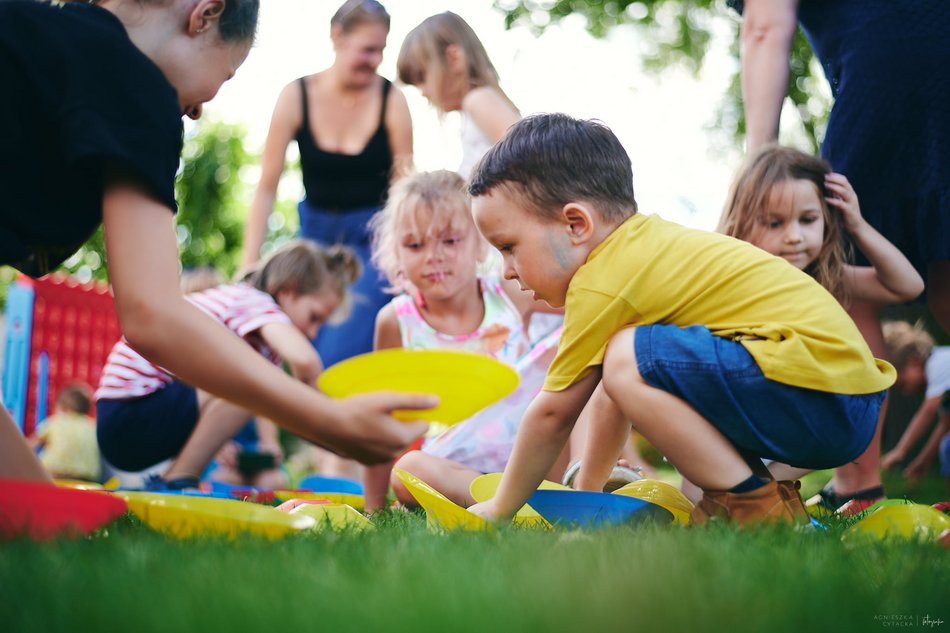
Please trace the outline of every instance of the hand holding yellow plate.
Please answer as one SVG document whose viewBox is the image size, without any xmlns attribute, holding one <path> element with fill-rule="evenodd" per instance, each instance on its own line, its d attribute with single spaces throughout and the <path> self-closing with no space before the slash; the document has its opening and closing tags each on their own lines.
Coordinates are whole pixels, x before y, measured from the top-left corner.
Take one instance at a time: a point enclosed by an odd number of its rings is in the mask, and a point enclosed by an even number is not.
<svg viewBox="0 0 950 633">
<path fill-rule="evenodd" d="M 318 379 L 318 388 L 332 397 L 340 398 L 369 392 L 386 391 L 409 393 L 430 393 L 440 397 L 439 405 L 429 410 L 393 411 L 394 417 L 403 420 L 428 420 L 450 425 L 464 420 L 513 392 L 518 387 L 519 377 L 512 367 L 489 356 L 460 351 L 387 349 L 354 357 L 329 367 Z"/>
</svg>

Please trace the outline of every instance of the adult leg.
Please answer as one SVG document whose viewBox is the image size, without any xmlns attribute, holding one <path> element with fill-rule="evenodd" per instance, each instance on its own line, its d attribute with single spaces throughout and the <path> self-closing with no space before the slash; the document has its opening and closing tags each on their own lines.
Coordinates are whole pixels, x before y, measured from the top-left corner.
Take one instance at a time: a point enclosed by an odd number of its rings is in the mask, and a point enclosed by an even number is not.
<svg viewBox="0 0 950 633">
<path fill-rule="evenodd" d="M 6 408 L 0 405 L 0 478 L 17 479 L 51 483 L 52 479 L 24 438 Z"/>
</svg>

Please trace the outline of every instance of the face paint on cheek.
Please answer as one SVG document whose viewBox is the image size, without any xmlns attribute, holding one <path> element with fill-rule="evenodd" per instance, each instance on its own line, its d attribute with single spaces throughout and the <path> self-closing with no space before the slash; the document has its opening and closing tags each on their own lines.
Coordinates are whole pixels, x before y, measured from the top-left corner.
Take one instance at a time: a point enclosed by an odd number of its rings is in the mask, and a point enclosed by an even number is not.
<svg viewBox="0 0 950 633">
<path fill-rule="evenodd" d="M 548 235 L 545 240 L 548 251 L 562 270 L 569 270 L 571 262 L 569 255 L 569 249 L 565 246 L 564 241 L 555 236 Z"/>
</svg>

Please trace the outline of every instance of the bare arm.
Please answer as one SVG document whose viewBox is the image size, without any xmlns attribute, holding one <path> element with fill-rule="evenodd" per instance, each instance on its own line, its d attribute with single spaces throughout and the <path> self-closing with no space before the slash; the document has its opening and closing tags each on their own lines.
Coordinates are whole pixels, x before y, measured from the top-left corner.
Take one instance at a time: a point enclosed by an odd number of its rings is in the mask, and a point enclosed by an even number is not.
<svg viewBox="0 0 950 633">
<path fill-rule="evenodd" d="M 498 142 L 505 134 L 509 128 L 520 120 L 520 114 L 511 102 L 497 89 L 485 86 L 473 89 L 467 93 L 463 100 L 462 108 L 464 112 L 486 135 L 494 143 Z"/>
<path fill-rule="evenodd" d="M 433 406 L 433 398 L 393 394 L 368 394 L 336 402 L 284 374 L 226 329 L 183 299 L 178 288 L 178 259 L 173 217 L 167 208 L 149 197 L 137 186 L 115 178 L 108 184 L 104 198 L 104 218 L 106 251 L 121 329 L 132 346 L 152 361 L 170 370 L 185 382 L 272 419 L 298 435 L 369 464 L 391 458 L 425 430 L 425 423 L 401 424 L 387 414 L 391 409 Z"/>
<path fill-rule="evenodd" d="M 798 0 L 746 0 L 744 9 L 741 36 L 741 78 L 746 120 L 747 151 L 752 152 L 769 143 L 777 141 L 782 105 L 787 94 L 789 78 L 789 58 L 791 47 L 797 28 L 797 12 Z"/>
<path fill-rule="evenodd" d="M 393 168 L 392 179 L 395 180 L 409 173 L 413 165 L 413 141 L 411 116 L 405 96 L 397 87 L 391 86 L 387 103 L 387 110 L 385 120 L 391 150 L 393 158 Z"/>
<path fill-rule="evenodd" d="M 271 322 L 261 327 L 259 331 L 261 336 L 270 348 L 288 365 L 293 376 L 303 383 L 315 388 L 316 380 L 323 368 L 321 360 L 310 342 L 296 327 L 289 323 L 277 322 Z"/>
<path fill-rule="evenodd" d="M 930 426 L 939 408 L 941 396 L 939 395 L 925 399 L 912 418 L 897 444 L 886 454 L 881 458 L 881 467 L 885 469 L 891 468 L 899 462 L 906 458 L 908 452 L 918 441 Z"/>
<path fill-rule="evenodd" d="M 826 188 L 831 195 L 825 198 L 830 207 L 840 213 L 844 227 L 859 249 L 870 262 L 871 266 L 847 266 L 845 272 L 845 281 L 855 299 L 881 304 L 903 303 L 917 297 L 924 290 L 924 282 L 905 255 L 866 221 L 861 214 L 858 198 L 847 178 L 843 174 L 831 173 L 825 177 Z"/>
<path fill-rule="evenodd" d="M 916 480 L 926 475 L 934 459 L 938 453 L 941 442 L 945 434 L 950 433 L 950 413 L 943 413 L 925 445 L 921 450 L 919 454 L 907 467 L 904 472 L 905 477 L 912 480 Z"/>
<path fill-rule="evenodd" d="M 518 431 L 511 457 L 506 467 L 495 497 L 489 501 L 472 507 L 472 511 L 487 518 L 510 518 L 527 500 L 535 491 L 560 455 L 578 417 L 600 380 L 600 369 L 598 368 L 583 379 L 560 392 L 541 391 L 527 410 Z"/>
<path fill-rule="evenodd" d="M 249 266 L 259 259 L 260 251 L 267 234 L 267 223 L 275 201 L 279 180 L 284 168 L 286 151 L 289 144 L 294 137 L 302 122 L 301 85 L 295 81 L 282 90 L 274 110 L 261 161 L 261 173 L 259 182 L 253 198 L 245 229 L 242 265 Z"/>
<path fill-rule="evenodd" d="M 374 350 L 397 348 L 402 348 L 402 339 L 397 317 L 394 308 L 392 304 L 388 304 L 378 311 L 376 320 L 374 338 Z"/>
</svg>

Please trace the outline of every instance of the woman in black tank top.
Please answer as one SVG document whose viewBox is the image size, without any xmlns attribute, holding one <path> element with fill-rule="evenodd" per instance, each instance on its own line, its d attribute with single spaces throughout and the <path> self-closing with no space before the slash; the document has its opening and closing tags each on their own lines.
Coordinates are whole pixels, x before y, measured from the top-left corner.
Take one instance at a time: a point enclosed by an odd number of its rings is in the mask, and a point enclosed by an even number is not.
<svg viewBox="0 0 950 633">
<path fill-rule="evenodd" d="M 371 265 L 366 223 L 383 206 L 391 177 L 411 166 L 412 134 L 408 106 L 402 93 L 376 73 L 389 31 L 389 14 L 376 0 L 347 0 L 331 20 L 331 34 L 336 54 L 333 65 L 324 71 L 295 80 L 283 89 L 275 108 L 262 159 L 262 171 L 245 232 L 244 265 L 257 261 L 265 241 L 267 222 L 274 203 L 287 147 L 292 140 L 298 143 L 306 197 L 299 205 L 301 236 L 325 244 L 343 243 L 353 249 L 363 262 L 364 273 L 352 288 L 356 298 L 349 319 L 337 326 L 324 326 L 314 341 L 325 366 L 372 349 L 375 314 L 390 299 L 383 291 L 382 278 Z"/>
</svg>

